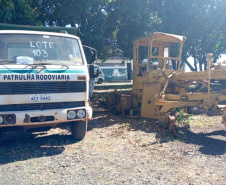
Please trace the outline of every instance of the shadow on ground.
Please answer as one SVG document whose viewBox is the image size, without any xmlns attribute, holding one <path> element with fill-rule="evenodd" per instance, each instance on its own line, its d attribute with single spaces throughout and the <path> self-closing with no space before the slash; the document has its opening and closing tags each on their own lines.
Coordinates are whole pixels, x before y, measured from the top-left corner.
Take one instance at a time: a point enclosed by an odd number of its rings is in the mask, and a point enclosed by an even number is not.
<svg viewBox="0 0 226 185">
<path fill-rule="evenodd" d="M 226 152 L 226 130 L 219 130 L 206 133 L 201 133 L 203 132 L 198 133 L 194 133 L 189 130 L 184 130 L 178 139 L 188 144 L 190 144 L 199 145 L 200 147 L 199 151 L 203 154 L 208 155 L 224 155 Z"/>
<path fill-rule="evenodd" d="M 76 141 L 72 139 L 71 135 L 62 135 L 56 134 L 50 135 L 46 135 L 46 132 L 37 132 L 34 134 L 28 133 L 21 131 L 20 132 L 16 134 L 11 132 L 7 133 L 7 137 L 5 138 L 4 138 L 3 142 L 0 147 L 0 165 L 17 161 L 21 161 L 34 158 L 38 158 L 47 156 L 51 156 L 61 154 L 65 149 L 65 145 L 68 145 L 76 142 Z"/>
<path fill-rule="evenodd" d="M 174 138 L 171 133 L 167 130 L 162 129 L 155 121 L 149 119 L 139 118 L 139 119 L 120 116 L 121 115 L 114 115 L 108 112 L 104 111 L 94 112 L 93 120 L 89 124 L 88 131 L 92 131 L 92 129 L 105 128 L 117 124 L 123 127 L 128 126 L 127 131 L 134 131 L 139 130 L 148 133 L 156 133 L 156 138 L 162 143 L 170 142 L 176 139 L 187 144 L 191 144 L 200 146 L 199 150 L 202 154 L 209 155 L 224 155 L 226 152 L 226 131 L 223 126 L 216 129 L 212 128 L 211 130 L 207 130 L 204 134 L 201 130 L 197 133 L 193 132 L 187 127 L 178 127 L 179 134 L 178 138 Z M 75 143 L 75 142 L 70 135 L 63 135 L 55 134 L 49 135 L 44 132 L 38 132 L 32 134 L 24 133 L 8 136 L 4 141 L 0 148 L 0 165 L 9 163 L 17 161 L 22 161 L 34 158 L 38 158 L 42 157 L 58 155 L 62 153 L 65 149 L 65 146 Z"/>
<path fill-rule="evenodd" d="M 204 133 L 199 127 L 199 133 L 192 132 L 187 125 L 183 127 L 179 127 L 178 130 L 179 136 L 176 138 L 174 138 L 172 134 L 167 130 L 162 129 L 158 124 L 158 123 L 152 120 L 142 118 L 138 119 L 134 118 L 124 117 L 120 115 L 114 115 L 109 112 L 106 117 L 106 111 L 101 111 L 94 113 L 94 119 L 90 122 L 88 130 L 91 130 L 95 128 L 102 128 L 111 126 L 115 124 L 122 124 L 129 123 L 130 127 L 128 130 L 139 130 L 148 133 L 156 133 L 156 138 L 160 139 L 160 143 L 164 143 L 174 141 L 175 139 L 185 143 L 190 144 L 196 145 L 200 146 L 199 150 L 202 154 L 209 155 L 224 155 L 226 152 L 226 132 L 223 125 L 219 128 L 213 128 L 208 130 Z M 216 115 L 214 111 L 213 115 L 209 115 L 211 116 Z"/>
</svg>

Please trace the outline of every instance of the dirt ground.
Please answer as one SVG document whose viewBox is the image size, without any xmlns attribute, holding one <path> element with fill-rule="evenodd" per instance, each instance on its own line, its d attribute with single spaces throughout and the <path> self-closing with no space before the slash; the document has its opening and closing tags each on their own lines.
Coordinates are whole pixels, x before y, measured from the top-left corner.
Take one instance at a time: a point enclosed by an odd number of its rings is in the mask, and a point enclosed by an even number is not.
<svg viewBox="0 0 226 185">
<path fill-rule="evenodd" d="M 0 184 L 41 184 L 130 184 L 163 184 L 161 185 L 172 184 L 190 185 L 201 184 L 205 185 L 212 184 L 224 185 L 226 181 L 226 131 L 224 126 L 221 122 L 220 109 L 212 113 L 208 116 L 204 115 L 201 108 L 193 109 L 193 116 L 189 118 L 189 124 L 182 123 L 178 123 L 178 128 L 179 136 L 175 139 L 171 133 L 160 128 L 157 122 L 147 119 L 138 119 L 113 115 L 111 112 L 95 103 L 93 120 L 89 122 L 88 131 L 84 140 L 76 142 L 71 138 L 69 131 L 60 129 L 53 129 L 47 132 L 35 132 L 31 134 L 20 132 L 7 134 L 4 139 L 4 143 L 0 148 Z"/>
</svg>

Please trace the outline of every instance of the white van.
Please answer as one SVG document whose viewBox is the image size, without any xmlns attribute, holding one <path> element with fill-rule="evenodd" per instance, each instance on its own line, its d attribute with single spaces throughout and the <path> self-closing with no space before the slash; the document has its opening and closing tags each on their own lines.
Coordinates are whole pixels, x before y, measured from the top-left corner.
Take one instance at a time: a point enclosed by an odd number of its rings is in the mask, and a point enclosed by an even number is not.
<svg viewBox="0 0 226 185">
<path fill-rule="evenodd" d="M 92 64 L 88 64 L 88 66 L 93 65 L 94 65 L 94 72 L 95 74 L 99 73 L 99 74 L 95 79 L 95 83 L 100 84 L 104 82 L 105 80 L 104 75 L 101 69 L 98 65 Z"/>
</svg>

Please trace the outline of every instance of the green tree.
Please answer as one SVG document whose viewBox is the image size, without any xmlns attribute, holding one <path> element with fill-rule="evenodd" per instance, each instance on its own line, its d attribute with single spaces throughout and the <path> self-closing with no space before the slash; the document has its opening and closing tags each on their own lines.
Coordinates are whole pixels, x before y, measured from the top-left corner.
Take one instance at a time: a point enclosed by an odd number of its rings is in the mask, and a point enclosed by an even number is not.
<svg viewBox="0 0 226 185">
<path fill-rule="evenodd" d="M 107 23 L 107 15 L 106 8 L 109 2 L 108 0 L 63 0 L 65 1 L 59 0 L 51 0 L 47 1 L 43 1 L 39 6 L 39 10 L 40 14 L 39 19 L 43 25 L 56 26 L 65 26 L 69 25 L 73 27 L 78 27 L 78 35 L 81 39 L 83 44 L 90 46 L 98 50 L 98 56 L 101 58 L 107 58 L 110 50 L 109 45 L 112 45 L 109 41 L 113 35 L 112 32 L 114 31 L 111 26 Z M 88 60 L 90 63 L 95 59 L 87 53 Z"/>
<path fill-rule="evenodd" d="M 37 7 L 33 7 L 34 3 L 34 1 L 30 0 L 0 0 L 1 9 L 0 14 L 0 21 L 1 23 L 16 24 L 21 24 L 28 25 L 26 24 L 35 25 L 39 24 L 39 23 L 36 18 L 38 17 Z"/>
<path fill-rule="evenodd" d="M 199 67 L 202 71 L 202 65 L 206 70 L 206 54 L 210 52 L 213 53 L 214 62 L 219 58 L 220 54 L 226 52 L 225 32 L 226 24 L 224 13 L 226 6 L 226 2 L 221 0 L 191 0 L 187 1 L 175 0 L 126 0 L 122 1 L 118 0 L 113 0 L 108 7 L 108 18 L 110 23 L 111 21 L 115 28 L 115 42 L 125 58 L 132 58 L 132 39 L 145 35 L 152 32 L 157 31 L 175 34 L 183 35 L 187 37 L 187 41 L 185 43 L 183 51 L 182 62 L 187 64 L 191 70 L 197 70 L 197 66 L 199 63 Z M 194 68 L 187 60 L 190 56 L 194 58 Z"/>
<path fill-rule="evenodd" d="M 201 71 L 203 63 L 206 70 L 206 54 L 210 52 L 213 53 L 214 63 L 221 53 L 226 53 L 226 43 L 224 39 L 225 35 L 226 21 L 224 13 L 226 6 L 226 1 L 210 0 L 209 1 L 203 0 L 191 0 L 187 1 L 173 0 L 167 0 L 161 1 L 157 0 L 153 0 L 152 6 L 152 10 L 158 12 L 158 16 L 161 20 L 161 25 L 159 26 L 159 30 L 165 32 L 183 35 L 187 36 L 187 40 L 185 43 L 183 51 L 183 56 L 182 60 L 189 66 L 191 70 L 197 70 L 198 63 Z M 194 66 L 196 67 L 191 66 L 187 59 L 190 56 L 194 58 Z"/>
<path fill-rule="evenodd" d="M 114 35 L 115 41 L 115 42 L 120 50 L 122 56 L 128 58 L 132 58 L 132 51 L 133 53 L 132 44 L 132 40 L 139 37 L 143 36 L 148 33 L 150 33 L 157 30 L 155 25 L 158 25 L 159 21 L 156 13 L 152 13 L 150 7 L 151 7 L 150 2 L 149 0 L 125 0 L 121 1 L 119 0 L 115 0 L 110 3 L 108 9 L 108 21 L 110 25 L 110 22 L 115 29 Z"/>
<path fill-rule="evenodd" d="M 188 65 L 193 70 L 197 70 L 198 63 L 201 70 L 203 63 L 206 69 L 206 53 L 210 52 L 214 54 L 214 62 L 219 57 L 221 53 L 226 53 L 226 40 L 224 39 L 226 35 L 226 22 L 224 14 L 226 6 L 226 1 L 220 0 L 191 0 L 187 1 L 175 0 L 87 0 L 50 0 L 46 1 L 42 0 L 0 0 L 1 9 L 0 16 L 0 22 L 4 23 L 37 25 L 60 26 L 65 26 L 69 25 L 78 28 L 78 35 L 81 39 L 84 45 L 87 45 L 97 49 L 99 58 L 104 59 L 113 55 L 120 55 L 127 58 L 132 58 L 132 40 L 155 31 L 159 31 L 176 34 L 183 35 L 187 37 L 184 47 L 182 61 Z M 186 59 L 191 56 L 194 58 L 194 68 Z M 86 55 L 91 63 L 94 59 L 91 55 Z"/>
</svg>

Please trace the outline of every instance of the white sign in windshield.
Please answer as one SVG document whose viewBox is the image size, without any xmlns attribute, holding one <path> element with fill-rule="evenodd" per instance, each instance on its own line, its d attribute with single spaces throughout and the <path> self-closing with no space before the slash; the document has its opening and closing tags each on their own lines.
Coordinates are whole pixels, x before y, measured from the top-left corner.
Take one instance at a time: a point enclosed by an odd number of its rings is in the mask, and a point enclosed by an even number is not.
<svg viewBox="0 0 226 185">
<path fill-rule="evenodd" d="M 33 48 L 37 48 L 32 51 L 34 57 L 41 57 L 39 56 L 47 57 L 49 56 L 47 50 L 47 49 L 51 49 L 54 48 L 54 44 L 53 42 L 39 41 L 34 42 L 30 41 L 30 47 Z"/>
</svg>

